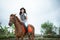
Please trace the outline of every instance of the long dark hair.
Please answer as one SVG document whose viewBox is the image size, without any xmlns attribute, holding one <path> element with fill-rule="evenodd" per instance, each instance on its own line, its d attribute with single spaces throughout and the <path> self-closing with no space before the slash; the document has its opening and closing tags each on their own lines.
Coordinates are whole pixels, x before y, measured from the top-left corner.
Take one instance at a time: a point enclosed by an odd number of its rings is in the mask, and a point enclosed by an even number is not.
<svg viewBox="0 0 60 40">
<path fill-rule="evenodd" d="M 21 10 L 23 9 L 25 14 L 26 12 L 25 8 L 22 7 L 20 10 L 19 16 L 20 15 L 22 14 Z"/>
</svg>

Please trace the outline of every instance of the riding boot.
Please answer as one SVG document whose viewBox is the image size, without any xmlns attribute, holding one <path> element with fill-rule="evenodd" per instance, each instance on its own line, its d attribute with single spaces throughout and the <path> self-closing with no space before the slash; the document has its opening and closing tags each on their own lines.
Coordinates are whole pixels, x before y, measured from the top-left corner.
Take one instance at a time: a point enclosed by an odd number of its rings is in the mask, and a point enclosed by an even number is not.
<svg viewBox="0 0 60 40">
<path fill-rule="evenodd" d="M 26 34 L 28 32 L 28 28 L 26 26 Z"/>
<path fill-rule="evenodd" d="M 28 32 L 28 28 L 24 25 L 25 26 L 26 34 Z"/>
</svg>

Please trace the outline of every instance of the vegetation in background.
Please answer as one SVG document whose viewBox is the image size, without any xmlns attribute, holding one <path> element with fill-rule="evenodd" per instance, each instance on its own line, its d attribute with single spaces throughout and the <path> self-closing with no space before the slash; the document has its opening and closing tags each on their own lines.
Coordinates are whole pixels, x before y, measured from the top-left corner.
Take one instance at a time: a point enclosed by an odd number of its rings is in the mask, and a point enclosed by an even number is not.
<svg viewBox="0 0 60 40">
<path fill-rule="evenodd" d="M 8 28 L 10 27 L 5 26 L 1 26 L 1 22 L 0 24 L 0 38 L 6 38 L 11 37 L 15 37 L 14 34 L 13 29 L 14 31 L 14 25 L 10 26 L 12 27 L 12 32 L 8 31 Z"/>
<path fill-rule="evenodd" d="M 59 28 L 59 36 L 60 34 L 60 26 Z"/>
<path fill-rule="evenodd" d="M 52 25 L 54 24 L 48 21 L 46 23 L 45 21 L 42 25 L 41 23 L 41 27 L 43 30 L 42 31 L 44 35 L 44 37 L 50 37 L 48 38 L 53 37 L 57 37 L 56 31 L 57 27 L 54 25 Z M 59 35 L 59 37 L 60 37 L 60 36 Z"/>
<path fill-rule="evenodd" d="M 43 36 L 43 37 L 54 38 L 60 38 L 60 35 L 57 35 L 56 33 L 56 29 L 57 29 L 55 25 L 52 25 L 54 24 L 48 21 L 46 22 L 45 22 L 42 24 L 41 25 L 42 30 L 41 33 L 42 31 L 44 35 Z M 5 26 L 1 26 L 1 22 L 0 25 L 0 38 L 9 38 L 13 37 L 11 38 L 15 37 L 14 32 L 14 28 L 15 30 L 14 24 L 11 26 L 12 28 L 11 27 L 12 31 L 13 32 L 8 31 L 8 28 L 10 27 Z M 59 34 L 60 32 L 60 27 L 59 29 Z"/>
<path fill-rule="evenodd" d="M 42 24 L 41 23 L 41 28 L 45 31 L 44 34 L 46 34 L 55 35 L 56 33 L 57 32 L 53 31 L 55 29 L 56 30 L 55 24 L 54 26 L 53 23 L 52 23 L 48 21 L 46 22 Z"/>
</svg>

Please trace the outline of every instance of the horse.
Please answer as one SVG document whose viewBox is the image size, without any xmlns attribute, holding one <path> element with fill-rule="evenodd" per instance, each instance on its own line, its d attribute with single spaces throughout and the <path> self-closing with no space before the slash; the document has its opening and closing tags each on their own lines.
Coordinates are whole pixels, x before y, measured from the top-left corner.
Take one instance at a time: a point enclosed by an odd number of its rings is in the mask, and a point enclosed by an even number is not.
<svg viewBox="0 0 60 40">
<path fill-rule="evenodd" d="M 28 32 L 27 33 L 24 25 L 21 21 L 15 14 L 11 14 L 10 16 L 9 25 L 10 27 L 13 23 L 15 27 L 15 34 L 16 40 L 20 40 L 18 39 L 21 38 L 21 40 L 23 40 L 24 36 L 27 35 L 28 35 L 28 39 L 30 40 L 34 40 L 34 26 L 30 24 L 28 24 L 28 29 L 27 27 Z"/>
</svg>

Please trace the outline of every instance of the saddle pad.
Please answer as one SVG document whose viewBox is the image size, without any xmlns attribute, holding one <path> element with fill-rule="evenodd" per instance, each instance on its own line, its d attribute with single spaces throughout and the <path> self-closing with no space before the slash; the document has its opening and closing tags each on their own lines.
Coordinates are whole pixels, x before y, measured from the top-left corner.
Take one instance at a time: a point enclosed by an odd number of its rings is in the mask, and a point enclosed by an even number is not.
<svg viewBox="0 0 60 40">
<path fill-rule="evenodd" d="M 22 24 L 22 28 L 23 32 L 26 32 L 26 30 Z"/>
<path fill-rule="evenodd" d="M 32 29 L 30 25 L 28 27 L 28 32 L 32 32 Z"/>
</svg>

